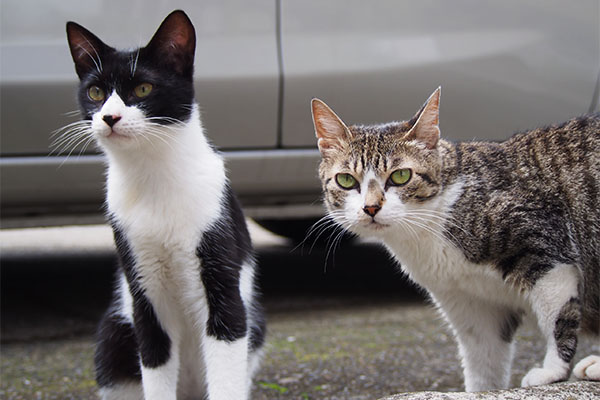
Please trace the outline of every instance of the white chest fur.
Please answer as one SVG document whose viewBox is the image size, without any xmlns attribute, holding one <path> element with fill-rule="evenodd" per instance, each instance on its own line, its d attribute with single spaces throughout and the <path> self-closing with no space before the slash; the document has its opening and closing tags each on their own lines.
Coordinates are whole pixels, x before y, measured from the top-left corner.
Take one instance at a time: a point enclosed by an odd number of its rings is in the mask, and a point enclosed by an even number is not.
<svg viewBox="0 0 600 400">
<path fill-rule="evenodd" d="M 198 271 L 199 261 L 195 253 L 202 234 L 214 224 L 220 214 L 221 205 L 226 178 L 222 158 L 212 150 L 205 139 L 196 110 L 187 124 L 175 129 L 170 128 L 164 140 L 140 141 L 140 146 L 125 149 L 104 146 L 108 158 L 107 199 L 109 212 L 123 230 L 135 256 L 139 277 L 151 298 L 155 287 L 156 292 L 179 293 L 183 292 L 164 286 L 173 286 L 181 290 L 191 282 L 198 284 Z M 198 293 L 198 287 L 182 291 L 189 293 Z"/>
<path fill-rule="evenodd" d="M 399 262 L 404 272 L 408 274 L 410 278 L 425 288 L 436 298 L 450 298 L 458 296 L 466 296 L 475 300 L 479 299 L 506 306 L 522 308 L 524 304 L 518 291 L 505 283 L 499 270 L 489 264 L 475 264 L 466 259 L 461 250 L 449 241 L 446 237 L 444 225 L 440 217 L 435 217 L 428 222 L 421 218 L 421 226 L 414 226 L 410 234 L 405 230 L 396 230 L 382 236 L 384 243 Z M 434 201 L 430 207 L 437 211 L 439 216 L 449 212 L 452 206 L 462 193 L 462 183 L 458 182 L 447 188 L 444 194 Z"/>
<path fill-rule="evenodd" d="M 189 123 L 169 133 L 169 142 L 155 141 L 138 148 L 124 150 L 108 148 L 106 152 L 109 159 L 107 183 L 107 198 L 109 211 L 114 215 L 125 230 L 132 241 L 151 242 L 167 245 L 172 244 L 185 245 L 189 240 L 196 243 L 201 232 L 212 225 L 219 215 L 223 189 L 226 182 L 223 161 L 210 147 L 207 143 L 196 115 L 192 115 Z"/>
<path fill-rule="evenodd" d="M 503 280 L 500 272 L 490 265 L 470 263 L 463 255 L 461 251 L 448 242 L 441 242 L 439 237 L 426 237 L 434 235 L 424 232 L 419 242 L 412 240 L 386 240 L 386 246 L 399 262 L 404 272 L 408 274 L 411 279 L 425 288 L 435 297 L 442 296 L 448 293 L 452 293 L 456 296 L 470 296 L 474 301 L 479 300 L 492 301 L 496 304 L 519 308 L 523 307 L 523 301 L 519 299 L 518 291 L 507 285 Z"/>
</svg>

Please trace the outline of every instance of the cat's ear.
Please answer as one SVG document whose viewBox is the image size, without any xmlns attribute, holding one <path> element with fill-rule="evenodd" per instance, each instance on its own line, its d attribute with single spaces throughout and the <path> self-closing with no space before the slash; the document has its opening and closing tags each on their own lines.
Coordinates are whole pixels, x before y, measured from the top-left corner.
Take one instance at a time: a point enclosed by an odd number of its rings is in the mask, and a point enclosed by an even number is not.
<svg viewBox="0 0 600 400">
<path fill-rule="evenodd" d="M 176 10 L 166 17 L 144 50 L 148 51 L 151 55 L 158 63 L 165 64 L 174 69 L 177 74 L 193 77 L 193 68 L 196 40 L 196 36 L 194 27 L 188 16 L 182 10 Z"/>
<path fill-rule="evenodd" d="M 312 111 L 312 116 L 319 149 L 322 155 L 326 156 L 331 150 L 342 149 L 352 138 L 350 131 L 341 119 L 322 101 L 316 98 L 311 101 Z"/>
<path fill-rule="evenodd" d="M 415 121 L 413 126 L 407 134 L 405 135 L 404 140 L 414 141 L 415 140 L 424 144 L 429 149 L 435 148 L 440 138 L 439 119 L 439 108 L 441 87 L 438 87 L 415 116 L 410 121 Z"/>
<path fill-rule="evenodd" d="M 80 25 L 74 22 L 68 22 L 66 26 L 67 36 L 71 54 L 75 65 L 76 71 L 80 79 L 94 69 L 100 73 L 102 70 L 102 56 L 106 50 L 111 48 L 105 45 L 102 41 L 89 31 Z"/>
</svg>

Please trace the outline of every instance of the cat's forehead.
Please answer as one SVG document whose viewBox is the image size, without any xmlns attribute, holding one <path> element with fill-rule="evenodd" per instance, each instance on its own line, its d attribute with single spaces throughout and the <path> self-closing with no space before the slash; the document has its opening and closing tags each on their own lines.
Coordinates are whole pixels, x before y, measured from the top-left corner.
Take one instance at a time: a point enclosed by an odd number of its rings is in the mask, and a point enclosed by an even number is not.
<svg viewBox="0 0 600 400">
<path fill-rule="evenodd" d="M 355 138 L 366 137 L 383 137 L 383 138 L 396 136 L 401 137 L 411 129 L 414 124 L 413 120 L 409 121 L 391 122 L 383 124 L 367 125 L 351 125 L 349 128 Z"/>
<path fill-rule="evenodd" d="M 378 170 L 386 170 L 399 162 L 410 153 L 412 153 L 410 144 L 402 139 L 412 126 L 407 122 L 395 122 L 390 124 L 365 126 L 357 125 L 349 127 L 353 138 L 348 147 L 347 159 L 344 166 L 357 171 L 361 171 L 369 169 Z"/>
<path fill-rule="evenodd" d="M 101 57 L 98 67 L 91 71 L 89 75 L 82 81 L 93 81 L 102 82 L 107 85 L 118 86 L 135 78 L 146 80 L 150 80 L 155 75 L 154 70 L 145 56 L 143 49 L 121 50 L 112 49 Z"/>
</svg>

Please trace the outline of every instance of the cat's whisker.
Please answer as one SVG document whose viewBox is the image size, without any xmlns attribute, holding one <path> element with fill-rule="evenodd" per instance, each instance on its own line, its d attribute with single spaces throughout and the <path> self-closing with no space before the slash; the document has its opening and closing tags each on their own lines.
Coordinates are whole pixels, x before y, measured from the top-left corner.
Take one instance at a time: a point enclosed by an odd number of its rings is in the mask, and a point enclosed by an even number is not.
<svg viewBox="0 0 600 400">
<path fill-rule="evenodd" d="M 172 128 L 166 129 L 160 127 L 154 124 L 152 124 L 147 127 L 147 131 L 149 131 L 173 141 L 178 141 L 178 134 L 177 130 Z"/>
<path fill-rule="evenodd" d="M 332 222 L 330 224 L 322 226 L 317 233 L 309 249 L 309 254 L 311 254 L 319 239 L 324 233 L 331 229 L 335 230 L 336 228 L 336 224 Z"/>
<path fill-rule="evenodd" d="M 69 144 L 70 147 L 71 145 L 71 149 L 59 166 L 59 168 L 63 166 L 68 160 L 77 147 L 85 142 L 90 139 L 90 138 L 84 135 L 77 137 L 77 140 Z M 81 156 L 81 151 L 80 154 Z"/>
<path fill-rule="evenodd" d="M 405 217 L 405 220 L 413 225 L 418 227 L 430 233 L 440 240 L 447 241 L 447 238 L 446 238 L 439 232 L 427 224 L 427 221 L 420 220 L 416 218 L 412 217 Z"/>
<path fill-rule="evenodd" d="M 74 127 L 66 131 L 59 132 L 61 136 L 56 136 L 52 138 L 53 140 L 51 145 L 55 145 L 63 141 L 67 140 L 71 137 L 75 135 L 85 134 L 89 133 L 89 129 L 86 127 Z"/>
<path fill-rule="evenodd" d="M 83 155 L 87 149 L 90 145 L 91 144 L 95 142 L 95 140 L 93 136 L 90 136 L 83 146 L 82 150 L 80 151 L 80 155 Z"/>
<path fill-rule="evenodd" d="M 86 41 L 97 57 L 97 62 L 96 60 L 92 54 L 82 45 L 77 46 L 81 49 L 88 55 L 95 65 L 97 70 L 99 74 L 102 74 L 102 61 L 98 53 L 95 48 L 90 41 L 86 38 Z"/>
<path fill-rule="evenodd" d="M 309 250 L 309 254 L 311 252 L 319 239 L 327 230 L 332 229 L 337 229 L 337 223 L 335 219 L 337 215 L 333 214 L 335 213 L 330 213 L 322 219 L 318 227 L 317 227 L 307 236 L 307 240 L 311 234 L 317 233 L 314 240 Z"/>
<path fill-rule="evenodd" d="M 447 224 L 460 230 L 467 235 L 472 236 L 472 234 L 466 230 L 456 221 L 454 217 L 435 210 L 429 210 L 423 211 L 422 209 L 418 211 L 410 211 L 406 214 L 412 215 L 435 219 L 439 221 L 437 225 L 446 229 L 444 224 Z M 440 215 L 433 214 L 438 212 Z"/>
<path fill-rule="evenodd" d="M 56 140 L 51 143 L 50 146 L 53 152 L 56 151 L 60 152 L 62 148 L 63 151 L 64 150 L 63 146 L 67 146 L 70 141 L 75 140 L 83 134 L 81 133 L 73 132 L 68 135 L 62 136 Z"/>
<path fill-rule="evenodd" d="M 443 229 L 449 234 L 447 225 L 458 229 L 467 235 L 472 237 L 472 234 L 466 230 L 460 225 L 456 222 L 454 218 L 448 217 L 450 218 L 445 218 L 427 213 L 423 212 L 409 212 L 408 215 L 415 216 L 423 217 L 430 220 L 428 221 Z M 438 221 L 433 221 L 436 217 Z"/>
<path fill-rule="evenodd" d="M 405 221 L 400 221 L 399 226 L 403 229 L 410 235 L 411 235 L 414 240 L 418 240 L 418 236 L 416 232 L 412 226 L 408 223 Z"/>
<path fill-rule="evenodd" d="M 180 143 L 175 138 L 163 132 L 150 129 L 148 129 L 143 136 L 147 141 L 151 143 L 154 148 L 154 144 L 150 137 L 155 138 L 163 143 L 167 146 L 172 150 L 174 150 L 173 144 L 170 142 Z"/>
<path fill-rule="evenodd" d="M 180 143 L 179 138 L 179 126 L 174 127 L 166 125 L 162 125 L 157 123 L 152 122 L 148 122 L 147 130 L 145 131 L 154 133 L 156 135 L 166 138 L 170 141 L 177 143 Z"/>
<path fill-rule="evenodd" d="M 436 226 L 440 228 L 445 231 L 447 229 L 446 228 L 445 224 L 439 222 L 431 218 L 427 215 L 418 214 L 412 213 L 407 213 L 406 215 L 411 218 L 413 218 L 422 222 L 426 224 L 431 224 Z"/>
<path fill-rule="evenodd" d="M 69 148 L 72 144 L 74 142 L 78 140 L 82 137 L 86 137 L 91 136 L 85 131 L 78 131 L 62 137 L 51 143 L 50 148 L 54 151 L 63 152 Z"/>
<path fill-rule="evenodd" d="M 431 234 L 442 242 L 447 243 L 460 249 L 464 249 L 463 245 L 455 236 L 446 230 L 445 231 L 454 241 L 450 241 L 449 239 L 439 232 L 431 227 L 423 223 L 416 221 L 412 220 L 411 221 L 409 217 L 410 222 L 415 225 L 420 227 Z"/>
<path fill-rule="evenodd" d="M 329 237 L 327 244 L 328 249 L 326 255 L 324 267 L 324 272 L 327 273 L 327 265 L 330 254 L 333 257 L 332 261 L 335 265 L 335 251 L 344 234 L 346 233 L 346 229 L 343 225 L 335 224 L 336 228 Z M 337 231 L 339 228 L 339 232 Z M 332 239 L 333 236 L 333 241 Z"/>
<path fill-rule="evenodd" d="M 80 115 L 81 111 L 79 110 L 73 110 L 71 111 L 65 112 L 61 114 L 62 116 L 71 117 L 77 117 Z M 81 122 L 83 121 L 79 121 L 77 122 Z"/>
<path fill-rule="evenodd" d="M 409 223 L 415 226 L 420 228 L 425 231 L 429 233 L 438 239 L 443 242 L 448 242 L 447 238 L 446 238 L 441 235 L 436 231 L 430 227 L 425 224 L 422 223 L 414 220 L 407 216 L 404 220 Z"/>
<path fill-rule="evenodd" d="M 71 131 L 69 135 L 66 135 L 60 138 L 51 144 L 51 150 L 50 155 L 55 154 L 60 154 L 65 152 L 70 149 L 71 149 L 69 156 L 79 143 L 91 136 L 90 132 L 86 130 L 79 131 Z"/>
<path fill-rule="evenodd" d="M 317 234 L 309 250 L 309 255 L 313 250 L 319 240 L 327 231 L 331 230 L 331 232 L 329 236 L 329 240 L 331 237 L 339 227 L 339 224 L 333 221 L 331 221 L 331 223 L 327 225 L 323 226 Z"/>
<path fill-rule="evenodd" d="M 140 135 L 143 139 L 147 141 L 155 150 L 155 147 L 156 149 L 154 141 L 150 139 L 152 138 L 156 138 L 170 148 L 173 149 L 172 145 L 165 139 L 161 136 L 149 130 L 146 130 L 143 135 Z"/>
<path fill-rule="evenodd" d="M 309 254 L 311 253 L 319 238 L 329 229 L 336 227 L 336 223 L 334 219 L 335 218 L 334 213 L 330 213 L 323 217 L 310 227 L 305 238 L 298 246 L 302 245 L 302 249 L 307 240 L 311 237 L 310 236 L 316 233 L 316 236 L 309 250 Z"/>
<path fill-rule="evenodd" d="M 342 227 L 343 228 L 338 235 L 334 238 L 332 256 L 332 262 L 334 266 L 335 264 L 335 254 L 336 252 L 339 248 L 344 237 L 346 233 L 346 229 Z"/>
<path fill-rule="evenodd" d="M 136 144 L 139 148 L 140 144 L 140 140 L 139 135 L 134 135 L 133 138 L 136 143 Z"/>
<path fill-rule="evenodd" d="M 307 236 L 309 236 L 321 225 L 325 224 L 329 222 L 333 222 L 335 216 L 338 215 L 338 216 L 342 215 L 342 211 L 335 211 L 329 213 L 321 218 L 315 223 L 310 227 L 307 233 Z"/>
<path fill-rule="evenodd" d="M 171 126 L 154 122 L 157 121 L 163 121 L 175 126 L 177 128 L 185 127 L 186 123 L 178 119 L 170 117 L 147 117 L 146 120 L 154 125 L 169 129 L 174 129 Z"/>
<path fill-rule="evenodd" d="M 69 132 L 71 130 L 76 127 L 89 128 L 91 128 L 91 121 L 83 120 L 85 121 L 76 121 L 55 130 L 51 133 L 51 138 L 61 134 Z"/>
<path fill-rule="evenodd" d="M 53 139 L 64 135 L 68 135 L 73 132 L 82 131 L 91 131 L 91 127 L 90 124 L 73 123 L 66 126 L 57 130 L 53 131 L 50 137 L 51 138 Z"/>
<path fill-rule="evenodd" d="M 189 111 L 193 111 L 194 107 L 195 106 L 191 105 L 182 104 L 179 106 L 182 110 Z"/>
<path fill-rule="evenodd" d="M 330 217 L 327 215 L 325 215 L 312 225 L 311 226 L 307 231 L 303 240 L 295 246 L 292 250 L 292 252 L 298 249 L 301 245 L 303 250 L 304 245 L 308 239 L 312 234 L 318 230 L 322 229 L 322 226 L 327 224 L 327 222 L 331 222 L 329 220 Z"/>
<path fill-rule="evenodd" d="M 135 59 L 134 61 L 132 56 L 132 63 L 131 76 L 134 77 L 137 67 L 140 52 L 140 48 L 139 47 L 136 53 Z"/>
<path fill-rule="evenodd" d="M 459 243 L 458 239 L 447 230 L 446 226 L 439 223 L 438 222 L 412 215 L 409 217 L 413 218 L 417 220 L 424 225 L 431 224 L 432 224 L 442 229 L 444 233 L 450 236 L 457 243 Z M 432 232 L 436 230 L 430 227 L 430 232 Z M 436 237 L 440 237 L 439 235 Z"/>
</svg>

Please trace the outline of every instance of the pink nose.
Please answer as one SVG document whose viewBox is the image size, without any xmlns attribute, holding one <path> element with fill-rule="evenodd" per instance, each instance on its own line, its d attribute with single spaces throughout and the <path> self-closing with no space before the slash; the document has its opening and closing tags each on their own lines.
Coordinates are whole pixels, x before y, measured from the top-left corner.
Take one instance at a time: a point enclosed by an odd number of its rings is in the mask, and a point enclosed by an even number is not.
<svg viewBox="0 0 600 400">
<path fill-rule="evenodd" d="M 370 216 L 373 217 L 376 215 L 381 208 L 379 205 L 371 205 L 369 206 L 365 206 L 363 209 L 364 212 Z"/>
<path fill-rule="evenodd" d="M 104 115 L 102 119 L 104 120 L 104 122 L 112 128 L 121 118 L 121 116 L 115 115 Z"/>
</svg>

